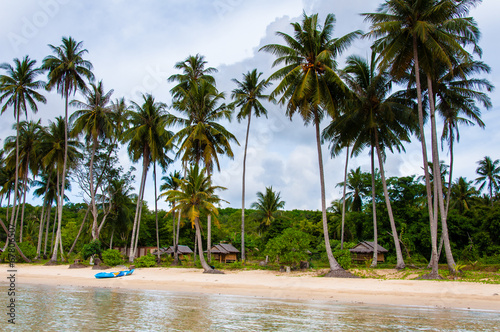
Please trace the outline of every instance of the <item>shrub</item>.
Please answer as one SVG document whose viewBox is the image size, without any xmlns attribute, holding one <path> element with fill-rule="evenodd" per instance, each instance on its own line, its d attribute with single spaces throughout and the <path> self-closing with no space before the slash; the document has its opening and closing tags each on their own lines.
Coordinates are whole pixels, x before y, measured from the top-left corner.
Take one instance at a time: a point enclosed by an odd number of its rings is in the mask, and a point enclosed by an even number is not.
<svg viewBox="0 0 500 332">
<path fill-rule="evenodd" d="M 21 242 L 23 243 L 18 243 L 18 246 L 23 253 L 28 259 L 33 260 L 36 256 L 36 249 L 34 245 L 28 242 Z M 9 261 L 9 248 L 7 248 L 0 256 L 2 261 Z M 24 261 L 17 251 L 18 250 L 14 249 L 14 253 L 16 258 L 16 262 L 22 262 Z"/>
<path fill-rule="evenodd" d="M 282 234 L 270 240 L 267 244 L 264 254 L 269 255 L 271 261 L 279 260 L 279 263 L 284 265 L 297 266 L 303 261 L 307 260 L 309 256 L 307 252 L 310 242 L 310 236 L 303 232 L 292 228 L 288 228 L 282 232 Z"/>
<path fill-rule="evenodd" d="M 230 269 L 241 269 L 243 267 L 243 263 L 240 261 L 235 261 L 229 264 L 228 265 Z"/>
<path fill-rule="evenodd" d="M 119 250 L 114 249 L 109 249 L 102 252 L 103 263 L 106 265 L 110 266 L 114 266 L 119 265 L 124 263 L 124 262 L 123 258 Z"/>
<path fill-rule="evenodd" d="M 135 266 L 139 268 L 144 267 L 153 267 L 157 265 L 156 261 L 156 257 L 154 256 L 150 253 L 147 254 L 147 255 L 136 258 L 134 261 Z"/>
<path fill-rule="evenodd" d="M 333 255 L 342 268 L 346 270 L 350 269 L 352 262 L 351 254 L 349 250 L 348 249 L 344 249 L 342 250 L 338 249 L 338 250 L 333 251 Z"/>
<path fill-rule="evenodd" d="M 93 255 L 97 255 L 101 258 L 102 249 L 101 248 L 101 244 L 99 240 L 94 240 L 89 243 L 83 246 L 81 253 L 82 257 L 85 259 L 87 259 Z"/>
</svg>

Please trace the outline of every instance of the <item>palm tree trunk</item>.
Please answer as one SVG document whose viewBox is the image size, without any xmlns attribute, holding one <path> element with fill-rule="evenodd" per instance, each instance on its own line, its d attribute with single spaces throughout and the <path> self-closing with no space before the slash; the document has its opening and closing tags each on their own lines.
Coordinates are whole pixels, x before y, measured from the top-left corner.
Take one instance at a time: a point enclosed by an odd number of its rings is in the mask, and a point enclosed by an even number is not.
<svg viewBox="0 0 500 332">
<path fill-rule="evenodd" d="M 157 194 L 157 190 L 156 171 L 156 160 L 153 165 L 154 189 L 155 187 L 155 217 L 156 229 L 157 249 L 157 262 L 160 263 L 160 253 L 159 234 L 158 219 L 158 215 L 157 200 L 158 202 Z"/>
<path fill-rule="evenodd" d="M 15 211 L 18 191 L 19 173 L 19 136 L 20 114 L 20 109 L 16 101 L 13 109 L 17 110 L 16 115 L 17 126 L 16 127 L 16 157 L 15 176 L 14 193 L 13 206 L 11 212 L 11 219 L 9 228 L 9 232 L 12 229 L 11 226 L 14 225 L 14 234 L 16 230 L 15 224 L 16 226 L 17 218 Z M 8 235 L 6 243 L 7 246 L 8 241 L 11 237 L 10 233 L 7 233 Z M 14 235 L 12 238 L 16 237 Z"/>
<path fill-rule="evenodd" d="M 211 214 L 208 214 L 207 219 L 207 259 L 210 264 L 211 261 Z M 210 180 L 211 176 L 208 166 L 207 168 L 207 176 Z"/>
<path fill-rule="evenodd" d="M 91 206 L 93 219 L 92 228 L 91 232 L 93 241 L 98 239 L 97 231 L 98 223 L 98 216 L 97 207 L 95 199 L 95 195 L 96 193 L 94 189 L 94 174 L 93 170 L 95 154 L 97 149 L 97 136 L 92 138 L 92 151 L 90 163 L 89 168 L 89 175 L 90 179 L 89 180 L 91 200 Z"/>
<path fill-rule="evenodd" d="M 61 236 L 62 218 L 63 207 L 64 201 L 64 196 L 66 177 L 67 160 L 68 150 L 68 108 L 69 90 L 69 86 L 67 81 L 65 84 L 65 138 L 64 155 L 62 173 L 62 179 L 60 179 L 61 184 L 59 201 L 61 202 L 58 206 L 58 221 L 56 237 L 56 244 L 54 247 L 54 251 L 51 259 L 52 263 L 57 261 L 57 243 Z"/>
<path fill-rule="evenodd" d="M 405 266 L 398 235 L 392 210 L 391 202 L 390 202 L 385 175 L 382 156 L 380 146 L 378 140 L 378 134 L 376 130 L 374 134 L 375 138 L 375 142 L 379 164 L 384 194 L 387 208 L 393 237 L 395 244 L 397 260 L 396 269 L 403 269 Z M 376 246 L 375 250 L 376 252 L 378 248 Z"/>
<path fill-rule="evenodd" d="M 432 257 L 437 257 L 437 221 L 433 217 L 431 185 L 430 182 L 430 178 L 428 170 L 428 163 L 427 150 L 424 129 L 424 123 L 422 99 L 420 76 L 417 39 L 416 34 L 413 37 L 413 51 L 415 74 L 417 92 L 418 112 L 418 117 L 421 143 L 423 160 L 423 164 L 425 179 L 430 224 L 431 242 L 431 247 Z M 438 268 L 437 261 L 431 260 L 432 266 L 431 277 L 438 277 Z"/>
<path fill-rule="evenodd" d="M 112 249 L 113 239 L 115 230 L 115 226 L 113 226 L 111 235 L 110 240 L 110 245 L 109 249 Z"/>
<path fill-rule="evenodd" d="M 180 226 L 181 214 L 181 210 L 179 210 L 178 213 L 177 226 L 176 233 L 176 237 L 174 247 L 174 263 L 175 265 L 179 265 L 179 258 L 178 254 L 179 238 Z"/>
<path fill-rule="evenodd" d="M 452 180 L 453 164 L 454 160 L 453 151 L 453 136 L 450 136 L 450 161 L 449 171 L 448 186 L 446 198 L 446 203 L 445 212 L 447 216 L 448 214 L 450 204 L 451 192 Z M 450 135 L 452 134 L 451 133 L 452 127 L 450 123 Z"/>
<path fill-rule="evenodd" d="M 375 175 L 375 159 L 374 161 L 375 155 L 374 147 L 372 144 L 371 149 L 371 174 L 372 196 L 372 212 L 373 216 L 374 238 L 374 251 L 371 266 L 373 268 L 377 267 L 378 259 L 378 229 L 376 211 L 376 198 Z"/>
<path fill-rule="evenodd" d="M 344 179 L 342 205 L 342 210 L 341 231 L 341 250 L 343 250 L 344 238 L 345 217 L 346 213 L 346 196 L 347 178 L 348 170 L 349 150 L 349 145 L 347 145 L 346 152 L 346 157 L 344 173 Z"/>
<path fill-rule="evenodd" d="M 70 255 L 74 249 L 79 238 L 83 229 L 83 227 L 85 223 L 89 213 L 91 207 L 89 205 L 86 211 L 85 215 L 80 226 L 79 231 L 68 253 L 68 255 Z"/>
<path fill-rule="evenodd" d="M 21 212 L 21 216 L 20 233 L 20 238 L 19 242 L 21 243 L 22 242 L 23 234 L 24 218 L 25 206 L 27 191 L 28 170 L 28 163 L 27 163 L 24 176 L 23 179 L 23 200 Z M 28 152 L 27 159 L 29 162 L 29 154 Z"/>
<path fill-rule="evenodd" d="M 147 165 L 146 163 L 147 155 L 143 154 L 143 171 L 141 179 L 141 182 L 139 190 L 139 194 L 137 199 L 136 210 L 132 232 L 129 260 L 132 263 L 135 258 L 135 251 L 136 235 L 136 231 L 138 236 L 138 228 L 140 209 L 142 205 L 142 202 L 144 183 L 146 181 L 147 169 Z"/>
<path fill-rule="evenodd" d="M 241 259 L 243 262 L 246 260 L 245 253 L 245 237 L 244 239 L 245 231 L 245 182 L 246 166 L 246 162 L 248 142 L 249 132 L 251 120 L 251 112 L 248 115 L 248 121 L 246 135 L 244 153 L 243 164 L 242 187 L 242 201 L 241 234 Z"/>
<path fill-rule="evenodd" d="M 343 269 L 334 257 L 332 251 L 329 238 L 328 226 L 327 222 L 326 209 L 325 186 L 324 181 L 324 172 L 322 158 L 321 146 L 320 139 L 320 135 L 319 120 L 315 119 L 316 138 L 317 146 L 318 157 L 320 177 L 321 197 L 322 213 L 322 217 L 324 237 L 325 245 L 330 268 L 331 271 L 339 270 L 343 270 Z"/>
<path fill-rule="evenodd" d="M 455 273 L 455 263 L 451 249 L 451 246 L 449 240 L 447 222 L 447 216 L 444 201 L 442 181 L 440 166 L 439 154 L 436 125 L 435 112 L 435 107 L 432 88 L 432 82 L 430 77 L 428 74 L 429 95 L 431 118 L 432 150 L 434 169 L 434 180 L 437 190 L 439 209 L 441 215 L 442 235 L 444 239 L 444 245 L 448 268 L 451 273 Z"/>
<path fill-rule="evenodd" d="M 48 206 L 46 220 L 47 220 L 46 227 L 45 236 L 44 247 L 44 251 L 43 256 L 45 260 L 46 257 L 47 249 L 49 232 L 50 228 L 49 229 L 50 222 L 50 218 L 51 212 L 52 202 L 48 202 Z"/>
<path fill-rule="evenodd" d="M 48 204 L 45 200 L 49 187 L 50 181 L 48 177 L 44 195 L 44 199 L 42 205 L 42 210 L 40 220 L 39 234 L 38 238 L 37 249 L 37 254 L 36 259 L 40 259 L 41 249 L 41 245 L 43 237 L 43 231 L 45 212 L 45 208 Z"/>
<path fill-rule="evenodd" d="M 200 229 L 199 218 L 196 218 L 195 221 L 196 235 L 198 246 L 198 251 L 200 259 L 200 262 L 204 270 L 204 272 L 208 272 L 213 270 L 208 264 L 205 260 L 203 252 L 202 240 L 201 233 Z"/>
</svg>

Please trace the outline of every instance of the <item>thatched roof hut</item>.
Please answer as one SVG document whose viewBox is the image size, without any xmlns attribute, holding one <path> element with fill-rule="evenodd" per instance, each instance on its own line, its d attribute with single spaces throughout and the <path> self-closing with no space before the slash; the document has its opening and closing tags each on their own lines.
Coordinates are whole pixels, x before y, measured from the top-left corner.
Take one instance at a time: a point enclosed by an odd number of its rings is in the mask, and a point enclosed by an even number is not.
<svg viewBox="0 0 500 332">
<path fill-rule="evenodd" d="M 357 244 L 356 246 L 349 250 L 352 255 L 352 259 L 356 261 L 364 261 L 368 259 L 372 259 L 374 251 L 375 243 L 372 241 L 364 241 Z M 386 260 L 384 254 L 388 252 L 388 250 L 377 244 L 377 262 L 382 262 Z"/>
<path fill-rule="evenodd" d="M 178 255 L 188 255 L 193 253 L 193 252 L 188 246 L 184 245 L 178 245 L 177 247 L 177 251 Z M 173 255 L 174 253 L 174 246 L 171 246 L 166 249 L 165 253 Z"/>
<path fill-rule="evenodd" d="M 214 245 L 211 249 L 211 253 L 214 260 L 218 260 L 220 262 L 224 262 L 224 263 L 237 261 L 237 255 L 240 251 L 233 246 L 232 244 L 225 243 L 221 243 L 217 245 Z"/>
</svg>

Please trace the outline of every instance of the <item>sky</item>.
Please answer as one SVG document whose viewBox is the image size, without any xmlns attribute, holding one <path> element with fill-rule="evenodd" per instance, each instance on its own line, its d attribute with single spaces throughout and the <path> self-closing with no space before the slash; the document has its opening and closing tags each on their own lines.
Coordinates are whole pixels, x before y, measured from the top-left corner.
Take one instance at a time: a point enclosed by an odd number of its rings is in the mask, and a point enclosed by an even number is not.
<svg viewBox="0 0 500 332">
<path fill-rule="evenodd" d="M 171 105 L 170 89 L 174 86 L 166 80 L 170 75 L 178 73 L 173 64 L 198 53 L 204 55 L 209 66 L 219 69 L 215 76 L 218 89 L 226 93 L 226 102 L 230 102 L 230 93 L 236 87 L 232 79 L 242 80 L 242 74 L 257 68 L 266 78 L 277 68 L 271 68 L 275 56 L 258 50 L 265 44 L 284 42 L 275 32 L 292 33 L 290 22 L 300 22 L 303 14 L 319 13 L 321 23 L 329 12 L 336 16 L 334 38 L 356 30 L 368 31 L 369 27 L 360 14 L 375 11 L 382 0 L 318 0 L 314 1 L 288 0 L 154 0 L 132 1 L 119 0 L 95 1 L 62 0 L 16 1 L 0 0 L 2 4 L 0 15 L 0 63 L 6 62 L 12 64 L 12 60 L 28 55 L 39 64 L 50 52 L 48 44 L 59 46 L 64 35 L 82 42 L 88 53 L 85 58 L 93 63 L 96 80 L 102 80 L 106 91 L 114 88 L 113 99 L 121 97 L 140 103 L 142 93 L 151 93 L 159 101 Z M 284 107 L 267 103 L 268 117 L 252 119 L 249 141 L 246 178 L 246 207 L 256 200 L 256 193 L 270 186 L 280 193 L 286 209 L 300 209 L 317 210 L 321 208 L 318 162 L 314 126 L 306 126 L 298 116 L 290 121 L 284 114 Z M 492 110 L 482 110 L 482 118 L 486 125 L 484 130 L 477 127 L 460 127 L 460 143 L 455 146 L 454 178 L 463 176 L 470 180 L 476 179 L 477 161 L 487 156 L 499 160 L 500 132 L 499 98 L 496 91 L 490 94 L 493 104 Z M 240 145 L 233 145 L 234 159 L 223 157 L 221 161 L 221 171 L 213 175 L 214 184 L 228 188 L 219 195 L 228 202 L 221 205 L 241 208 L 242 168 L 246 121 L 239 123 L 235 120 L 223 124 L 237 137 Z M 484 76 L 494 85 L 499 87 L 500 47 L 497 43 L 499 0 L 485 0 L 471 11 L 482 33 L 480 44 L 483 50 L 482 60 L 492 68 L 491 74 Z M 386 176 L 421 175 L 422 171 L 421 147 L 415 137 L 412 143 L 405 145 L 406 153 L 388 155 L 386 163 Z M 343 180 L 345 153 L 331 160 L 327 145 L 323 145 L 327 206 L 332 200 L 341 198 L 341 188 L 335 185 Z M 46 92 L 47 104 L 40 104 L 38 114 L 28 113 L 28 120 L 41 119 L 43 125 L 64 114 L 64 102 L 55 91 Z M 340 69 L 346 56 L 353 54 L 368 57 L 371 40 L 357 40 L 338 60 Z M 0 117 L 0 140 L 16 133 L 12 129 L 15 120 L 11 109 Z M 367 173 L 370 169 L 368 149 L 349 161 L 349 169 L 360 168 Z M 135 188 L 139 188 L 141 163 L 131 163 L 124 147 L 119 152 L 120 163 L 127 170 L 131 165 L 137 168 Z M 149 171 L 145 199 L 151 208 L 154 203 L 153 173 Z M 72 202 L 82 202 L 81 191 L 77 183 L 73 183 L 69 197 Z M 174 162 L 164 174 L 158 173 L 158 178 L 180 168 L 180 162 Z M 440 153 L 440 159 L 448 163 L 448 151 L 445 147 Z M 41 204 L 40 200 L 29 194 L 27 200 L 34 204 Z M 159 208 L 168 209 L 168 204 L 160 199 Z M 73 98 L 82 100 L 82 95 L 76 94 Z M 323 120 L 322 128 L 328 124 L 328 120 Z"/>
</svg>

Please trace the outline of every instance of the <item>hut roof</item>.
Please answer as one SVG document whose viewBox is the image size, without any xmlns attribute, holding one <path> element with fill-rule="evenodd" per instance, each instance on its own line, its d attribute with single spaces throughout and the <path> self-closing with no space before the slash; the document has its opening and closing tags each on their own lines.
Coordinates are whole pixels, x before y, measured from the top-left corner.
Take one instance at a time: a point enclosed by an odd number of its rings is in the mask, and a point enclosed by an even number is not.
<svg viewBox="0 0 500 332">
<path fill-rule="evenodd" d="M 177 253 L 182 255 L 191 254 L 194 252 L 187 246 L 185 245 L 178 245 L 177 249 Z M 174 253 L 174 246 L 171 246 L 167 248 L 165 252 L 168 254 L 170 254 Z"/>
<path fill-rule="evenodd" d="M 358 243 L 356 246 L 351 249 L 349 249 L 350 252 L 357 253 L 373 253 L 374 251 L 374 247 L 375 245 L 373 241 L 365 241 Z M 377 244 L 377 252 L 380 253 L 386 253 L 389 251 L 388 250 Z"/>
<path fill-rule="evenodd" d="M 219 243 L 221 244 L 215 245 L 211 248 L 211 252 L 214 253 L 225 254 L 233 253 L 237 253 L 241 252 L 237 249 L 231 244 L 223 243 Z"/>
</svg>

